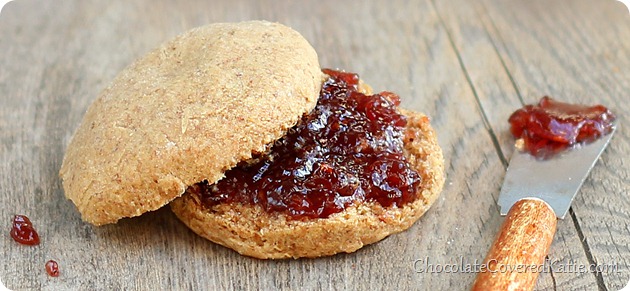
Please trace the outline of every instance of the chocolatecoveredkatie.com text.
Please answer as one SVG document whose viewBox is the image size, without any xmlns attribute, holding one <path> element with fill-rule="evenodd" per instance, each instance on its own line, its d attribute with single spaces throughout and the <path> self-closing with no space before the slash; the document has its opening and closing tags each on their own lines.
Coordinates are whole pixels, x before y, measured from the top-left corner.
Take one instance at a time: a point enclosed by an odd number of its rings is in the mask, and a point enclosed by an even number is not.
<svg viewBox="0 0 630 291">
<path fill-rule="evenodd" d="M 428 257 L 417 259 L 413 261 L 413 270 L 417 273 L 431 273 L 435 274 L 446 273 L 478 273 L 482 272 L 505 273 L 532 273 L 574 273 L 578 274 L 583 273 L 620 273 L 619 262 L 614 261 L 591 264 L 568 260 L 546 259 L 543 264 L 503 264 L 491 259 L 488 263 L 478 259 L 470 260 L 462 256 L 447 260 L 435 260 Z"/>
</svg>

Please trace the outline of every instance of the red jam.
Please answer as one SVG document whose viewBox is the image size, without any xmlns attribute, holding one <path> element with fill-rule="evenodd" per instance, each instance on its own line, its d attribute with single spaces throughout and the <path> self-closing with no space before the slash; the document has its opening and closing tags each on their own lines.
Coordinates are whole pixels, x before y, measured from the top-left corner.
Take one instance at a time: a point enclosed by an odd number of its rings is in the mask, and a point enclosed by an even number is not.
<svg viewBox="0 0 630 291">
<path fill-rule="evenodd" d="M 57 262 L 53 260 L 50 260 L 46 262 L 45 267 L 46 271 L 50 277 L 58 277 L 59 275 L 59 269 L 58 264 Z"/>
<path fill-rule="evenodd" d="M 556 101 L 549 97 L 544 96 L 537 105 L 527 105 L 513 113 L 509 119 L 512 134 L 517 138 L 522 138 L 524 142 L 524 149 L 533 155 L 540 158 L 547 158 L 577 144 L 591 142 L 612 131 L 615 117 L 607 108 L 601 105 L 589 106 L 570 104 Z"/>
<path fill-rule="evenodd" d="M 209 208 L 220 203 L 238 203 L 259 205 L 268 212 L 286 213 L 292 218 L 324 218 L 341 211 L 354 203 L 364 201 L 375 201 L 385 207 L 398 207 L 417 199 L 421 177 L 411 167 L 403 155 L 403 140 L 405 136 L 407 120 L 397 109 L 400 101 L 398 96 L 388 91 L 369 96 L 358 92 L 358 75 L 325 69 L 324 73 L 330 76 L 324 83 L 315 110 L 303 116 L 301 121 L 284 137 L 276 142 L 268 153 L 255 157 L 254 162 L 243 163 L 225 173 L 225 178 L 212 185 L 202 182 L 188 188 L 188 192 L 199 197 L 205 207 Z"/>
<path fill-rule="evenodd" d="M 33 227 L 31 222 L 27 216 L 21 215 L 15 215 L 13 220 L 13 224 L 10 233 L 11 237 L 17 242 L 21 244 L 28 245 L 36 245 L 40 243 L 39 237 L 36 231 Z"/>
</svg>

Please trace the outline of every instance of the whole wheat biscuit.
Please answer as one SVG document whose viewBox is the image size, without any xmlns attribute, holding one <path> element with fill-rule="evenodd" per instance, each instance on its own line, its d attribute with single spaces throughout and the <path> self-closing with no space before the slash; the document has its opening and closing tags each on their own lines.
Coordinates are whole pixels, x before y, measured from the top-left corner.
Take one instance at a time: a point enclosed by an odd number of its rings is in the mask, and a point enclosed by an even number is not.
<svg viewBox="0 0 630 291">
<path fill-rule="evenodd" d="M 159 208 L 184 193 L 187 186 L 203 180 L 214 182 L 223 176 L 224 171 L 251 157 L 252 152 L 264 151 L 266 146 L 279 138 L 307 112 L 315 106 L 321 85 L 322 76 L 315 51 L 299 33 L 281 24 L 257 21 L 232 24 L 213 24 L 188 31 L 149 53 L 121 72 L 90 106 L 68 147 L 60 172 L 66 196 L 73 201 L 86 221 L 96 225 L 116 222 L 119 218 L 136 216 Z"/>
<path fill-rule="evenodd" d="M 444 181 L 442 152 L 438 144 L 436 135 L 429 123 L 429 118 L 419 113 L 402 110 L 408 119 L 407 128 L 414 132 L 404 143 L 404 154 L 408 161 L 422 178 L 420 197 L 414 202 L 399 208 L 385 208 L 374 202 L 366 203 L 350 207 L 327 218 L 313 219 L 304 221 L 287 219 L 284 214 L 264 212 L 259 206 L 243 205 L 238 203 L 217 205 L 209 210 L 203 207 L 197 196 L 187 194 L 170 203 L 173 213 L 196 233 L 212 241 L 233 249 L 244 255 L 265 259 L 316 257 L 330 255 L 342 252 L 353 252 L 365 245 L 376 242 L 391 234 L 403 231 L 408 228 L 423 215 L 436 199 L 441 191 Z"/>
</svg>

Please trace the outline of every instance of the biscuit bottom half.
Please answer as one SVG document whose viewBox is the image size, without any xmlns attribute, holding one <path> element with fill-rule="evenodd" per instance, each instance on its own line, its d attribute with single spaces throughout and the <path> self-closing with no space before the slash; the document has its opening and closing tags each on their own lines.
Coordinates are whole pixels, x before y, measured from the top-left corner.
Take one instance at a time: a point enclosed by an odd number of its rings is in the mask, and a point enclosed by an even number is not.
<svg viewBox="0 0 630 291">
<path fill-rule="evenodd" d="M 282 211 L 272 211 L 263 203 L 253 203 L 249 200 L 215 199 L 213 203 L 208 203 L 208 198 L 198 191 L 190 191 L 171 203 L 171 207 L 177 217 L 198 234 L 212 241 L 233 249 L 244 255 L 265 259 L 312 257 L 326 256 L 342 252 L 353 252 L 365 245 L 376 242 L 391 234 L 403 231 L 408 228 L 424 214 L 440 193 L 444 182 L 442 152 L 438 145 L 436 135 L 429 122 L 429 118 L 422 114 L 400 109 L 406 121 L 402 146 L 402 159 L 419 177 L 415 179 L 413 200 L 395 204 L 380 203 L 373 199 L 359 199 L 330 214 L 321 217 L 295 216 L 296 212 Z M 359 91 L 369 94 L 369 87 L 361 84 Z M 215 191 L 220 187 L 209 185 Z M 232 193 L 220 193 L 223 197 Z"/>
</svg>

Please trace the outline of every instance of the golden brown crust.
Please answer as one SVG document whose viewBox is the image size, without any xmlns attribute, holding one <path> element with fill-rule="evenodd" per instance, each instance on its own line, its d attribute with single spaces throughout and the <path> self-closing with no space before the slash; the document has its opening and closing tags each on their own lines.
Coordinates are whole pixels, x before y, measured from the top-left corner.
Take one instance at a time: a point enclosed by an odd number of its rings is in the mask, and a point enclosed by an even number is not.
<svg viewBox="0 0 630 291">
<path fill-rule="evenodd" d="M 187 186 L 205 179 L 214 182 L 222 177 L 225 170 L 250 157 L 252 152 L 263 151 L 266 145 L 278 139 L 306 113 L 314 108 L 321 85 L 322 76 L 315 51 L 300 34 L 289 28 L 275 23 L 254 21 L 234 24 L 214 24 L 189 31 L 153 51 L 121 72 L 88 109 L 66 152 L 60 174 L 67 197 L 73 201 L 86 221 L 98 225 L 115 222 L 120 218 L 136 216 L 148 211 L 157 209 L 184 193 Z"/>
<path fill-rule="evenodd" d="M 195 196 L 185 195 L 177 199 L 170 204 L 175 214 L 196 233 L 212 241 L 233 249 L 242 254 L 263 259 L 270 259 L 326 256 L 342 252 L 353 252 L 364 246 L 378 241 L 391 234 L 405 230 L 421 217 L 436 199 L 441 191 L 444 182 L 442 153 L 437 141 L 437 137 L 426 116 L 409 111 L 402 111 L 408 118 L 408 129 L 411 133 L 405 142 L 405 156 L 422 177 L 420 199 L 401 208 L 384 208 L 376 203 L 366 203 L 350 207 L 325 219 L 312 219 L 304 221 L 288 220 L 284 215 L 267 213 L 257 206 L 237 204 L 221 204 L 208 211 L 199 202 Z"/>
</svg>

